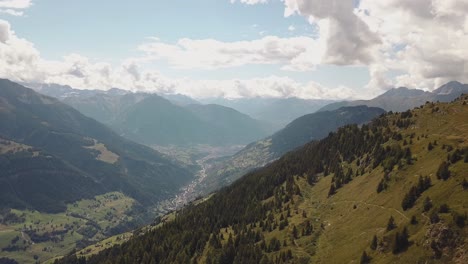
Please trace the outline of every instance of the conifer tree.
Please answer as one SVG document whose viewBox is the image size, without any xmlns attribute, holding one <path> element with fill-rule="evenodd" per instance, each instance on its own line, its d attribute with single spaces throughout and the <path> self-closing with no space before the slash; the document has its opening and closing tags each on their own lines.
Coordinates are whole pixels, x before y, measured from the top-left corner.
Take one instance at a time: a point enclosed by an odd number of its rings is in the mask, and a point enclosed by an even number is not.
<svg viewBox="0 0 468 264">
<path fill-rule="evenodd" d="M 392 215 L 389 219 L 389 221 L 388 221 L 386 230 L 388 231 L 392 230 L 396 228 L 395 220 L 394 219 Z"/>
<path fill-rule="evenodd" d="M 449 170 L 449 164 L 445 161 L 441 163 L 438 169 L 436 174 L 438 179 L 447 180 L 450 176 L 451 174 Z"/>
<path fill-rule="evenodd" d="M 375 234 L 374 236 L 371 243 L 370 247 L 372 250 L 376 250 L 378 242 L 377 236 Z"/>
<path fill-rule="evenodd" d="M 370 263 L 370 259 L 366 252 L 367 251 L 363 251 L 362 256 L 361 254 L 360 264 L 368 264 Z"/>
</svg>

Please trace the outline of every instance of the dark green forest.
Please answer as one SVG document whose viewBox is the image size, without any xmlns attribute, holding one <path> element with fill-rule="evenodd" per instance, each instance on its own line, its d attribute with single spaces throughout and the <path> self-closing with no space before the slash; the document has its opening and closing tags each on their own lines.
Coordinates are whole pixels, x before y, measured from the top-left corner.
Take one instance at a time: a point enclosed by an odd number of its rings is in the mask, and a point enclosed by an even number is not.
<svg viewBox="0 0 468 264">
<path fill-rule="evenodd" d="M 302 195 L 301 190 L 305 187 L 297 185 L 301 177 L 312 187 L 321 178 L 332 177 L 329 196 L 335 195 L 341 188 L 366 171 L 381 168 L 388 172 L 402 169 L 413 164 L 410 147 L 407 142 L 413 136 L 403 137 L 398 127 L 407 127 L 414 123 L 412 112 L 384 114 L 369 124 L 360 126 L 350 125 L 341 128 L 335 133 L 331 133 L 324 139 L 318 142 L 311 142 L 298 150 L 287 154 L 279 160 L 264 168 L 246 175 L 230 186 L 223 189 L 201 204 L 188 206 L 176 214 L 175 220 L 161 223 L 153 231 L 140 235 L 121 245 L 116 246 L 88 259 L 77 257 L 73 254 L 55 263 L 245 263 L 300 263 L 287 247 L 288 241 L 282 237 L 274 237 L 269 240 L 264 239 L 266 233 L 283 229 L 289 225 L 288 220 L 291 216 L 292 206 Z M 420 184 L 414 187 L 402 200 L 403 209 L 410 207 L 422 192 L 431 187 L 431 181 L 420 177 Z M 314 229 L 307 220 L 301 225 L 292 227 L 291 237 L 307 236 L 321 231 Z M 397 254 L 409 247 L 406 227 L 401 233 L 396 233 L 396 242 L 392 253 Z M 360 164 L 356 170 L 344 168 L 346 164 Z M 468 149 L 459 150 L 467 159 Z M 364 260 L 369 260 L 365 255 Z"/>
</svg>

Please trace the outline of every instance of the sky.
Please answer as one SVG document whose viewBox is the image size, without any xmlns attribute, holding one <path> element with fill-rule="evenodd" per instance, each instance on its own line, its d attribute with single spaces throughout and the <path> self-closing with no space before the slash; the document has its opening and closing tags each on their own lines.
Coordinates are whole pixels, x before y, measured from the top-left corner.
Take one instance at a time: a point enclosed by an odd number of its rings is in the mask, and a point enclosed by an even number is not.
<svg viewBox="0 0 468 264">
<path fill-rule="evenodd" d="M 432 90 L 451 80 L 468 81 L 468 0 L 197 0 L 90 1 L 36 0 L 0 0 L 0 77 L 27 83 L 56 83 L 82 89 L 108 89 L 114 87 L 136 91 L 183 94 L 196 98 L 219 97 L 232 98 L 255 97 L 293 97 L 322 99 L 364 99 L 373 97 L 393 87 L 405 87 Z"/>
</svg>

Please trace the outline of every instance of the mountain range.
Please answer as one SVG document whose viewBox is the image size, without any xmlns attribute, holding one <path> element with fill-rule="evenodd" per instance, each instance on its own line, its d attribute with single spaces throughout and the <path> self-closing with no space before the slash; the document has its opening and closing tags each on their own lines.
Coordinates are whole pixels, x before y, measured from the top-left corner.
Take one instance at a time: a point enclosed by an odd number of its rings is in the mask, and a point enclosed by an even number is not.
<svg viewBox="0 0 468 264">
<path fill-rule="evenodd" d="M 332 100 L 312 99 L 304 99 L 292 97 L 288 98 L 240 98 L 236 99 L 214 98 L 201 99 L 201 103 L 208 103 L 217 104 L 236 109 L 240 112 L 245 113 L 254 118 L 269 123 L 273 128 L 276 131 L 282 128 L 293 120 L 301 116 L 315 112 L 324 106 L 333 102 Z"/>
<path fill-rule="evenodd" d="M 434 102 L 438 101 L 443 102 L 449 102 L 457 98 L 462 94 L 468 94 L 468 84 L 463 84 L 456 81 L 451 81 L 431 92 L 415 89 L 409 89 L 405 87 L 394 88 L 389 90 L 383 94 L 370 100 L 347 101 L 331 103 L 321 108 L 319 111 L 325 111 L 334 110 L 344 106 L 349 106 L 364 105 L 382 108 L 387 111 L 402 112 L 424 104 L 426 102 Z"/>
<path fill-rule="evenodd" d="M 247 174 L 227 188 L 158 221 L 146 232 L 110 247 L 93 256 L 85 256 L 86 250 L 70 254 L 57 263 L 239 263 L 466 263 L 467 257 L 466 249 L 468 232 L 466 203 L 467 199 L 468 142 L 468 95 L 447 103 L 427 103 L 420 107 L 401 113 L 387 113 L 362 126 L 350 125 L 342 127 L 318 142 L 309 143 L 261 169 Z"/>
<path fill-rule="evenodd" d="M 27 208 L 47 212 L 57 212 L 65 210 L 65 204 L 81 199 L 112 191 L 120 191 L 134 198 L 144 205 L 151 205 L 176 193 L 178 189 L 192 179 L 194 174 L 191 169 L 180 166 L 152 149 L 123 138 L 104 125 L 91 118 L 85 116 L 76 110 L 54 98 L 39 94 L 18 84 L 2 79 L 0 83 L 0 137 L 1 141 L 0 170 L 0 207 Z"/>
<path fill-rule="evenodd" d="M 320 112 L 305 115 L 294 120 L 281 130 L 266 138 L 248 145 L 243 149 L 231 157 L 226 157 L 214 160 L 210 163 L 207 170 L 208 176 L 204 183 L 207 186 L 201 186 L 209 190 L 214 190 L 226 185 L 234 181 L 249 171 L 263 166 L 277 159 L 289 151 L 293 150 L 311 141 L 318 141 L 325 137 L 330 133 L 345 125 L 352 124 L 364 124 L 386 112 L 382 109 L 376 107 L 358 106 L 353 107 L 343 107 L 337 110 Z"/>
<path fill-rule="evenodd" d="M 108 91 L 88 90 L 78 90 L 67 86 L 51 85 L 31 85 L 38 91 L 60 99 L 65 103 L 73 107 L 86 115 L 106 124 L 122 135 L 132 140 L 148 145 L 185 145 L 202 144 L 215 145 L 246 144 L 259 139 L 272 132 L 271 126 L 264 122 L 252 118 L 231 108 L 213 104 L 203 105 L 194 100 L 182 95 L 167 95 L 163 97 L 155 94 L 143 93 L 133 93 L 115 88 Z"/>
</svg>

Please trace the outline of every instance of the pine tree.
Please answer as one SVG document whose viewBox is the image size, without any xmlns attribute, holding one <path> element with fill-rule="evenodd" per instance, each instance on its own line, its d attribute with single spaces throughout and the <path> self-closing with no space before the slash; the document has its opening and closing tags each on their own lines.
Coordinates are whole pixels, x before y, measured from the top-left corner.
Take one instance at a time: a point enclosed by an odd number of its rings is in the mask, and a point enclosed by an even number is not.
<svg viewBox="0 0 468 264">
<path fill-rule="evenodd" d="M 424 212 L 425 212 L 429 211 L 432 207 L 432 203 L 429 197 L 426 197 L 425 202 L 424 200 L 423 208 Z"/>
<path fill-rule="evenodd" d="M 395 220 L 394 219 L 392 215 L 389 219 L 387 226 L 387 229 L 385 230 L 390 231 L 396 228 Z"/>
<path fill-rule="evenodd" d="M 295 240 L 296 239 L 298 238 L 298 231 L 295 225 L 293 227 L 292 234 Z"/>
<path fill-rule="evenodd" d="M 438 179 L 447 180 L 450 176 L 451 174 L 449 170 L 449 163 L 448 163 L 444 161 L 444 162 L 441 163 L 438 169 L 436 174 Z"/>
<path fill-rule="evenodd" d="M 370 247 L 372 250 L 376 250 L 377 248 L 378 240 L 375 234 L 374 236 L 371 243 Z"/>
<path fill-rule="evenodd" d="M 328 197 L 333 196 L 331 195 L 335 194 L 336 189 L 335 191 L 335 185 L 332 183 L 329 190 L 328 195 Z"/>
<path fill-rule="evenodd" d="M 462 187 L 465 191 L 466 190 L 468 189 L 468 180 L 467 182 L 466 178 L 464 178 L 462 183 Z"/>
<path fill-rule="evenodd" d="M 370 259 L 366 252 L 367 251 L 363 251 L 362 256 L 361 254 L 360 264 L 368 264 L 370 263 Z"/>
<path fill-rule="evenodd" d="M 408 231 L 406 227 L 405 226 L 400 236 L 400 246 L 402 251 L 407 249 L 409 245 L 409 239 L 408 241 L 409 236 Z"/>
<path fill-rule="evenodd" d="M 429 152 L 430 151 L 433 149 L 433 146 L 431 142 L 430 141 L 427 148 Z"/>
</svg>

